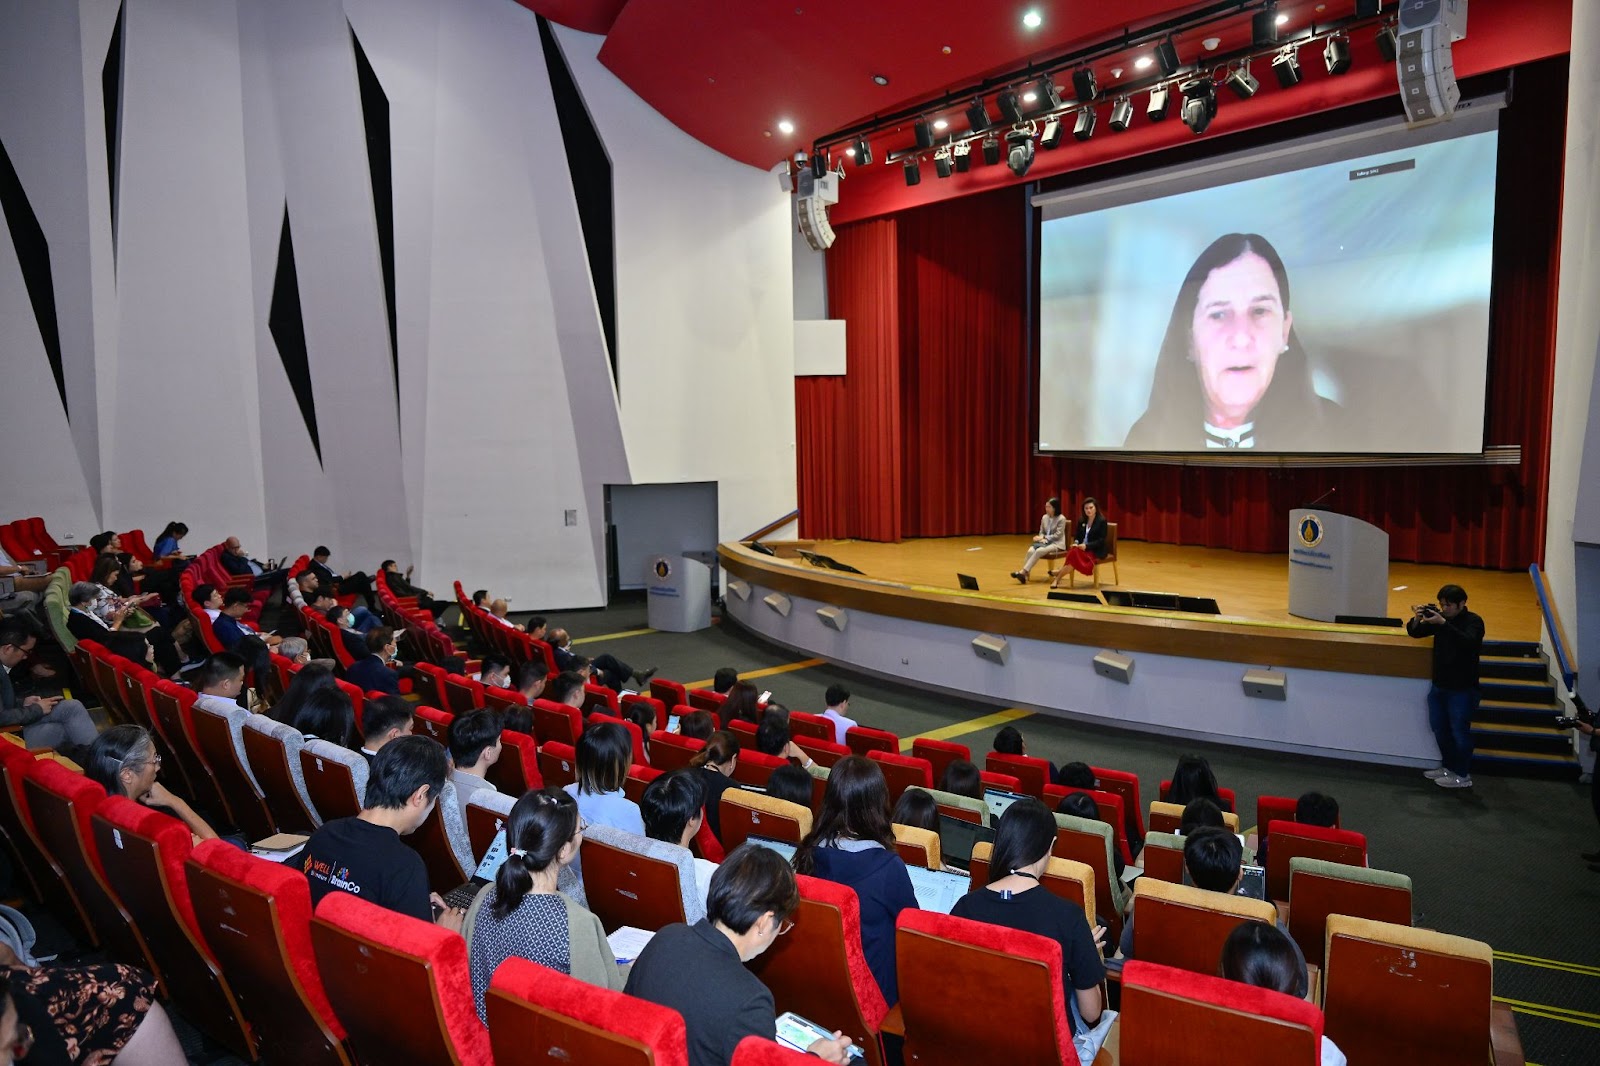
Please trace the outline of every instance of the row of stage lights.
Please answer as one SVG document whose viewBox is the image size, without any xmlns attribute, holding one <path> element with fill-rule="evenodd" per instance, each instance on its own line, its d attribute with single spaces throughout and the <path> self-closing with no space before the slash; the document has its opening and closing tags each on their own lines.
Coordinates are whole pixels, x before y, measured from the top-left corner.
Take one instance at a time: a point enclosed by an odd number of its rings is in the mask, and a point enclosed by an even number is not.
<svg viewBox="0 0 1600 1066">
<path fill-rule="evenodd" d="M 950 135 L 944 144 L 937 143 L 945 121 L 918 117 L 913 124 L 915 146 L 901 160 L 907 186 L 920 184 L 924 154 L 931 158 L 938 179 L 970 171 L 976 152 L 990 167 L 1004 160 L 1016 177 L 1024 176 L 1032 166 L 1038 148 L 1049 150 L 1059 147 L 1068 129 L 1078 142 L 1093 138 L 1099 121 L 1096 104 L 1103 99 L 1093 70 L 1084 66 L 1071 74 L 1074 103 L 1067 104 L 1051 73 L 1046 73 L 1020 95 L 1014 86 L 999 93 L 994 101 L 1009 129 L 997 129 L 982 96 L 974 97 L 965 112 L 970 131 L 964 138 Z M 1218 112 L 1218 86 L 1225 86 L 1241 99 L 1249 99 L 1258 93 L 1261 83 L 1252 70 L 1252 61 L 1270 56 L 1271 71 L 1280 87 L 1289 89 L 1302 81 L 1300 48 L 1322 40 L 1322 60 L 1329 75 L 1342 75 L 1352 67 L 1349 35 L 1342 30 L 1278 47 L 1276 7 L 1268 4 L 1253 17 L 1253 44 L 1264 51 L 1236 61 L 1196 70 L 1190 78 L 1160 81 L 1150 89 L 1145 112 L 1151 122 L 1164 121 L 1172 111 L 1176 90 L 1179 117 L 1196 136 L 1205 133 Z M 1136 110 L 1131 93 L 1117 96 L 1109 111 L 1107 125 L 1115 132 L 1125 132 L 1132 124 Z M 1172 79 L 1182 67 L 1175 44 L 1169 39 L 1154 46 L 1154 58 L 1163 79 Z M 1377 31 L 1376 43 L 1385 61 L 1393 63 L 1397 53 L 1396 24 L 1387 20 Z M 852 141 L 846 152 L 860 168 L 873 162 L 869 141 L 864 135 Z M 813 154 L 812 167 L 820 173 L 827 173 L 827 156 L 820 151 Z"/>
</svg>

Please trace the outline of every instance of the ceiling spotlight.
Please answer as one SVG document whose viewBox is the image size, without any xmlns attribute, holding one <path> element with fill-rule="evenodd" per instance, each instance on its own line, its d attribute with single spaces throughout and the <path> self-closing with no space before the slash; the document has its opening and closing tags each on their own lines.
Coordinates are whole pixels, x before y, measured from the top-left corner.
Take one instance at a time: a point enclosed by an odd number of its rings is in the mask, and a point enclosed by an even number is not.
<svg viewBox="0 0 1600 1066">
<path fill-rule="evenodd" d="M 1251 72 L 1249 68 L 1249 61 L 1245 60 L 1226 77 L 1226 85 L 1242 100 L 1247 100 L 1254 96 L 1259 90 L 1259 81 Z"/>
<path fill-rule="evenodd" d="M 1176 47 L 1170 38 L 1158 44 L 1154 50 L 1154 58 L 1161 68 L 1163 75 L 1169 77 L 1176 73 L 1180 67 L 1180 63 Z"/>
<path fill-rule="evenodd" d="M 956 144 L 952 150 L 956 172 L 963 173 L 969 172 L 971 164 L 971 145 L 964 141 Z"/>
<path fill-rule="evenodd" d="M 1042 101 L 1036 109 L 1036 113 L 1042 113 L 1057 110 L 1062 106 L 1062 94 L 1050 75 L 1046 74 L 1041 78 L 1037 89 Z"/>
<path fill-rule="evenodd" d="M 918 118 L 913 125 L 916 146 L 920 149 L 931 148 L 933 141 L 933 133 L 930 123 L 924 118 Z"/>
<path fill-rule="evenodd" d="M 1206 37 L 1202 42 L 1203 48 L 1208 51 L 1214 51 L 1221 45 L 1221 38 L 1216 36 Z"/>
<path fill-rule="evenodd" d="M 1026 92 L 1022 96 L 1022 101 L 1025 103 L 1033 103 L 1037 101 L 1038 97 L 1037 93 L 1031 90 Z"/>
<path fill-rule="evenodd" d="M 1022 23 L 1026 29 L 1038 29 L 1042 24 L 1042 15 L 1036 10 L 1028 10 L 1022 17 Z"/>
<path fill-rule="evenodd" d="M 1155 62 L 1150 56 L 1146 55 L 1137 58 L 1134 62 L 1135 69 L 1141 71 L 1148 69 Z"/>
<path fill-rule="evenodd" d="M 945 119 L 941 118 L 934 121 L 933 128 L 938 131 L 943 131 L 948 127 L 948 123 Z"/>
<path fill-rule="evenodd" d="M 1081 142 L 1089 140 L 1093 135 L 1097 120 L 1097 113 L 1093 107 L 1085 107 L 1078 112 L 1074 127 L 1074 137 Z"/>
<path fill-rule="evenodd" d="M 1151 90 L 1147 110 L 1147 118 L 1153 122 L 1159 122 L 1165 119 L 1169 113 L 1171 100 L 1171 90 L 1169 85 L 1160 85 Z"/>
<path fill-rule="evenodd" d="M 876 84 L 880 86 L 886 86 L 889 84 L 890 80 L 887 75 L 879 74 L 873 75 L 871 80 Z"/>
<path fill-rule="evenodd" d="M 950 149 L 946 148 L 935 153 L 934 160 L 937 178 L 944 179 L 951 177 L 953 170 L 952 155 Z"/>
<path fill-rule="evenodd" d="M 1074 94 L 1079 103 L 1092 103 L 1098 96 L 1098 90 L 1095 75 L 1091 68 L 1081 68 L 1073 73 Z"/>
<path fill-rule="evenodd" d="M 845 154 L 849 157 L 853 159 L 857 156 L 856 147 L 852 146 L 846 148 Z"/>
<path fill-rule="evenodd" d="M 989 128 L 991 122 L 982 97 L 975 97 L 965 111 L 970 128 L 973 133 L 980 133 Z"/>
<path fill-rule="evenodd" d="M 782 134 L 789 135 L 794 134 L 795 126 L 790 120 L 784 119 L 779 121 L 777 125 L 779 130 Z"/>
<path fill-rule="evenodd" d="M 1039 142 L 1040 146 L 1046 149 L 1054 149 L 1059 146 L 1062 136 L 1062 124 L 1058 118 L 1050 118 L 1044 124 Z"/>
<path fill-rule="evenodd" d="M 909 187 L 918 185 L 921 180 L 920 161 L 919 157 L 913 156 L 906 159 L 903 166 L 905 184 Z"/>
<path fill-rule="evenodd" d="M 1270 47 L 1278 42 L 1278 26 L 1287 21 L 1287 17 L 1280 17 L 1277 13 L 1277 5 L 1275 0 L 1270 0 L 1252 16 L 1252 34 L 1254 45 L 1259 48 Z"/>
<path fill-rule="evenodd" d="M 1002 115 L 1008 122 L 1015 123 L 1023 121 L 1024 117 L 1019 103 L 1017 94 L 1011 90 L 1006 90 L 997 95 L 997 105 Z"/>
<path fill-rule="evenodd" d="M 1376 37 L 1376 43 L 1380 54 L 1386 62 L 1395 62 L 1398 56 L 1398 42 L 1394 24 L 1386 23 L 1379 28 Z"/>
<path fill-rule="evenodd" d="M 1278 26 L 1282 26 L 1287 24 L 1289 20 L 1289 16 L 1286 14 L 1278 14 L 1275 19 L 1275 24 Z"/>
<path fill-rule="evenodd" d="M 1215 117 L 1217 110 L 1216 86 L 1208 73 L 1197 78 L 1184 82 L 1181 87 L 1183 98 L 1181 109 L 1182 119 L 1195 135 L 1203 134 Z"/>
<path fill-rule="evenodd" d="M 1110 110 L 1109 125 L 1112 130 L 1118 132 L 1126 131 L 1131 124 L 1134 109 L 1129 97 L 1124 96 L 1119 98 Z"/>
<path fill-rule="evenodd" d="M 1324 58 L 1327 71 L 1330 75 L 1340 75 L 1345 73 L 1350 69 L 1352 62 L 1350 46 L 1348 38 L 1342 34 L 1335 34 L 1328 39 L 1324 52 Z"/>
<path fill-rule="evenodd" d="M 989 165 L 996 165 L 1000 160 L 1000 154 L 999 143 L 995 135 L 991 134 L 984 138 L 981 145 L 985 163 Z"/>
<path fill-rule="evenodd" d="M 1290 88 L 1300 83 L 1303 76 L 1296 49 L 1291 45 L 1272 60 L 1272 66 L 1273 72 L 1281 88 Z"/>
<path fill-rule="evenodd" d="M 869 142 L 863 138 L 856 141 L 853 150 L 854 157 L 858 166 L 869 166 L 872 162 L 872 155 Z"/>
<path fill-rule="evenodd" d="M 1025 175 L 1032 165 L 1035 154 L 1035 147 L 1031 133 L 1024 129 L 1014 129 L 1006 135 L 1008 149 L 1007 158 L 1007 165 L 1016 176 L 1021 177 Z"/>
</svg>

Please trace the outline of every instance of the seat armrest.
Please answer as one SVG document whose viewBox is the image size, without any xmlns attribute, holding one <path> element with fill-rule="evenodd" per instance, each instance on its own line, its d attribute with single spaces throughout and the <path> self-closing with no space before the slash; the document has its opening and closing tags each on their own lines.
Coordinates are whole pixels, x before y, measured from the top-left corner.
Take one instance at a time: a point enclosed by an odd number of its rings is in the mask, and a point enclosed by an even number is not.
<svg viewBox="0 0 1600 1066">
<path fill-rule="evenodd" d="M 1491 1053 L 1494 1066 L 1525 1066 L 1525 1057 L 1514 1015 L 1510 1007 L 1501 1003 L 1491 1003 Z"/>
</svg>

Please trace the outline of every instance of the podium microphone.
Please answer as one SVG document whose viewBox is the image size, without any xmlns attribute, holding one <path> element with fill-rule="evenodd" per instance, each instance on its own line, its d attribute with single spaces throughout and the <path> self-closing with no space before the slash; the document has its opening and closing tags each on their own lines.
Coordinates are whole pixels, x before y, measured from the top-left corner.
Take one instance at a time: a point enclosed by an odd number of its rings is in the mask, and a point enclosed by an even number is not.
<svg viewBox="0 0 1600 1066">
<path fill-rule="evenodd" d="M 1335 486 L 1305 506 L 1305 509 L 1309 509 L 1314 508 L 1331 496 L 1336 493 L 1337 487 Z"/>
</svg>

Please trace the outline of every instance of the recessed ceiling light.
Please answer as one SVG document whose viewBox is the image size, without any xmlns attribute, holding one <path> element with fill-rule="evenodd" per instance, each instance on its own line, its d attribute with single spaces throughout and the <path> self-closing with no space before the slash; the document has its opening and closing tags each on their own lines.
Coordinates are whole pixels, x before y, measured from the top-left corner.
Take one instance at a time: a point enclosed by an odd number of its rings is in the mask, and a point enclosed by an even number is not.
<svg viewBox="0 0 1600 1066">
<path fill-rule="evenodd" d="M 1202 42 L 1203 47 L 1209 51 L 1214 51 L 1220 46 L 1221 38 L 1213 36 L 1205 38 Z"/>
<path fill-rule="evenodd" d="M 1275 24 L 1281 27 L 1289 22 L 1289 15 L 1282 13 L 1276 15 Z"/>
<path fill-rule="evenodd" d="M 1042 23 L 1042 15 L 1036 10 L 1030 10 L 1023 15 L 1022 20 L 1023 25 L 1029 29 L 1038 29 Z"/>
<path fill-rule="evenodd" d="M 948 122 L 941 118 L 934 121 L 933 125 L 936 130 L 943 130 L 947 128 Z"/>
<path fill-rule="evenodd" d="M 1028 103 L 1033 103 L 1037 101 L 1037 93 L 1033 91 L 1024 92 L 1022 99 Z"/>
<path fill-rule="evenodd" d="M 1135 60 L 1134 65 L 1137 70 L 1144 70 L 1149 68 L 1153 63 L 1153 59 L 1149 56 L 1140 56 Z"/>
<path fill-rule="evenodd" d="M 856 150 L 853 146 L 846 149 L 846 155 L 853 158 L 857 155 Z"/>
<path fill-rule="evenodd" d="M 795 129 L 794 124 L 790 121 L 786 119 L 779 121 L 777 125 L 780 132 L 786 135 L 792 134 Z"/>
<path fill-rule="evenodd" d="M 872 81 L 879 86 L 887 86 L 890 80 L 886 75 L 880 74 L 876 74 L 872 76 Z"/>
</svg>

